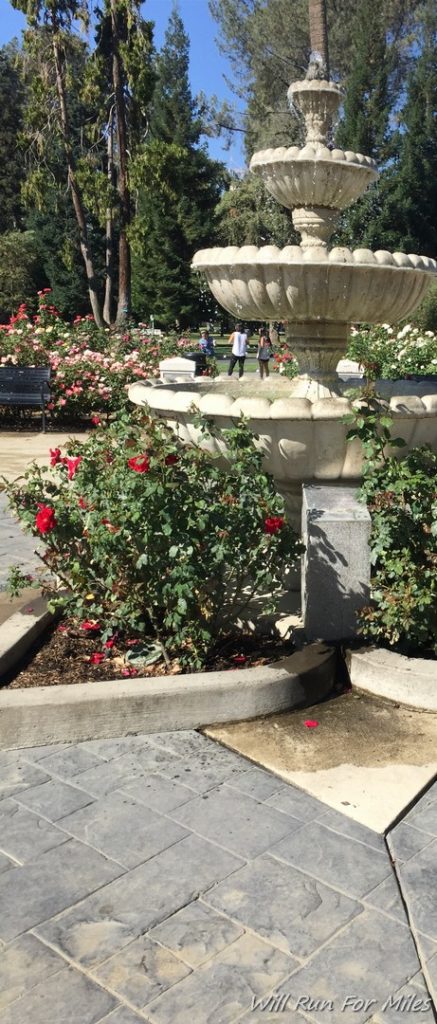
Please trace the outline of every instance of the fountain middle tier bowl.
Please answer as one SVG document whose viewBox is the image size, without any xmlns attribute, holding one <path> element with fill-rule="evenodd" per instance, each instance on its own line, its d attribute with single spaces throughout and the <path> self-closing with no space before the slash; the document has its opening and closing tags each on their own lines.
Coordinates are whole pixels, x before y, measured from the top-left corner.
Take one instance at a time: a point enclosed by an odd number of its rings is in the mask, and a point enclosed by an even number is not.
<svg viewBox="0 0 437 1024">
<path fill-rule="evenodd" d="M 295 146 L 263 150 L 254 154 L 250 162 L 250 170 L 261 176 L 264 184 L 268 190 L 281 205 L 287 208 L 316 206 L 333 208 L 339 210 L 345 209 L 355 201 L 378 176 L 377 164 L 369 157 L 349 151 L 343 151 L 339 149 L 330 150 L 326 146 L 315 143 L 309 143 L 302 149 Z"/>
<path fill-rule="evenodd" d="M 374 323 L 395 322 L 409 316 L 420 303 L 437 273 L 437 263 L 429 257 L 360 249 L 335 248 L 328 252 L 327 248 L 288 246 L 281 250 L 275 246 L 241 246 L 200 250 L 194 256 L 192 268 L 205 274 L 209 287 L 219 304 L 240 320 L 287 320 L 297 322 L 326 321 L 342 323 L 370 322 Z"/>
</svg>

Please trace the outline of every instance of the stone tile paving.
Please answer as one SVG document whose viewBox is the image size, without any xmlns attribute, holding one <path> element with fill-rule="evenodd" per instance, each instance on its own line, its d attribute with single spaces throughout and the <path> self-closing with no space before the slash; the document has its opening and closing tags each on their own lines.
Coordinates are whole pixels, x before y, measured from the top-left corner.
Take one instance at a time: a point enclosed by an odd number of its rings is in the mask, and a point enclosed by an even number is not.
<svg viewBox="0 0 437 1024">
<path fill-rule="evenodd" d="M 435 1020 L 397 882 L 383 838 L 197 733 L 185 732 L 104 740 L 0 753 L 0 1024 L 154 1024 L 226 1024 L 280 1020 L 286 1024 L 365 1024 Z M 415 939 L 427 964 L 427 983 L 437 983 L 437 790 L 435 786 L 392 833 L 388 841 L 404 888 Z"/>
<path fill-rule="evenodd" d="M 410 922 L 430 991 L 437 1005 L 437 780 L 408 813 L 403 820 L 387 837 L 388 846 L 391 854 L 407 908 Z"/>
</svg>

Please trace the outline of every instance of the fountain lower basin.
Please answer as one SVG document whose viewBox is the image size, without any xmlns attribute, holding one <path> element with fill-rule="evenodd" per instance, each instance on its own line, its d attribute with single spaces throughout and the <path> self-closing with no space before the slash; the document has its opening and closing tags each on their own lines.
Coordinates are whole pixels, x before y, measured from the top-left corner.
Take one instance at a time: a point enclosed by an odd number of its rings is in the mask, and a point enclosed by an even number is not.
<svg viewBox="0 0 437 1024">
<path fill-rule="evenodd" d="M 322 481 L 333 483 L 358 482 L 362 473 L 363 456 L 360 442 L 348 442 L 346 436 L 350 426 L 342 420 L 359 398 L 359 388 L 352 397 L 347 383 L 338 380 L 329 398 L 311 398 L 311 382 L 300 378 L 291 381 L 276 377 L 262 381 L 227 378 L 193 383 L 166 385 L 138 382 L 130 386 L 129 397 L 135 404 L 148 407 L 151 413 L 166 420 L 185 443 L 200 445 L 226 459 L 226 444 L 219 431 L 231 427 L 243 414 L 257 438 L 257 444 L 264 457 L 264 468 L 273 475 L 278 491 L 285 497 L 289 520 L 299 531 L 302 483 Z M 394 435 L 403 437 L 408 448 L 424 444 L 437 445 L 437 387 L 431 383 L 413 384 L 408 381 L 381 381 L 377 387 L 378 393 L 394 419 Z M 218 436 L 205 436 L 194 424 L 195 415 L 199 412 L 214 421 Z"/>
</svg>

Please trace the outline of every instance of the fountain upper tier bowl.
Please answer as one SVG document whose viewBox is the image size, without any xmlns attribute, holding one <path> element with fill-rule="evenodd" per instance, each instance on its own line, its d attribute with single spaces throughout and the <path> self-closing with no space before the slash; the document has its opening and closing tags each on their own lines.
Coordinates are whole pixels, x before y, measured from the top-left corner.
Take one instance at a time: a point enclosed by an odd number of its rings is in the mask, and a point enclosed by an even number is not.
<svg viewBox="0 0 437 1024">
<path fill-rule="evenodd" d="M 301 149 L 295 146 L 263 150 L 255 153 L 250 162 L 250 170 L 261 176 L 264 184 L 268 190 L 281 205 L 287 208 L 317 206 L 343 210 L 352 204 L 378 176 L 376 163 L 369 157 L 349 151 L 337 149 L 330 150 L 327 146 L 317 143 L 308 143 Z"/>
<path fill-rule="evenodd" d="M 422 300 L 437 270 L 437 261 L 418 255 L 359 249 L 312 247 L 288 246 L 281 250 L 275 246 L 241 246 L 200 250 L 194 255 L 192 268 L 205 274 L 209 286 L 217 301 L 239 320 L 286 320 L 296 322 L 321 321 L 344 323 L 369 322 L 396 322 L 410 315 Z"/>
</svg>

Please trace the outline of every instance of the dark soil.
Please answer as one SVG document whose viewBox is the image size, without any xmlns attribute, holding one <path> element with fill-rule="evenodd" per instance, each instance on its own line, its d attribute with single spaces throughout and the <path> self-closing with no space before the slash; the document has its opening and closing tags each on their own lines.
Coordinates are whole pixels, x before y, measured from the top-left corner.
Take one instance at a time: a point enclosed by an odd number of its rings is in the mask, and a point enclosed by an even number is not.
<svg viewBox="0 0 437 1024">
<path fill-rule="evenodd" d="M 50 628 L 31 649 L 24 659 L 3 681 L 5 687 L 12 689 L 63 684 L 90 683 L 132 676 L 144 677 L 149 676 L 180 675 L 183 671 L 177 659 L 173 659 L 168 667 L 163 660 L 145 668 L 133 669 L 125 659 L 127 649 L 126 644 L 105 649 L 99 635 L 87 633 L 76 627 L 66 626 L 61 623 Z M 258 638 L 251 635 L 239 635 L 223 639 L 211 653 L 205 666 L 204 671 L 226 670 L 252 667 L 269 663 L 290 655 L 294 649 L 292 642 L 273 637 Z M 98 664 L 94 664 L 89 660 L 95 653 L 105 653 L 105 658 Z"/>
</svg>

